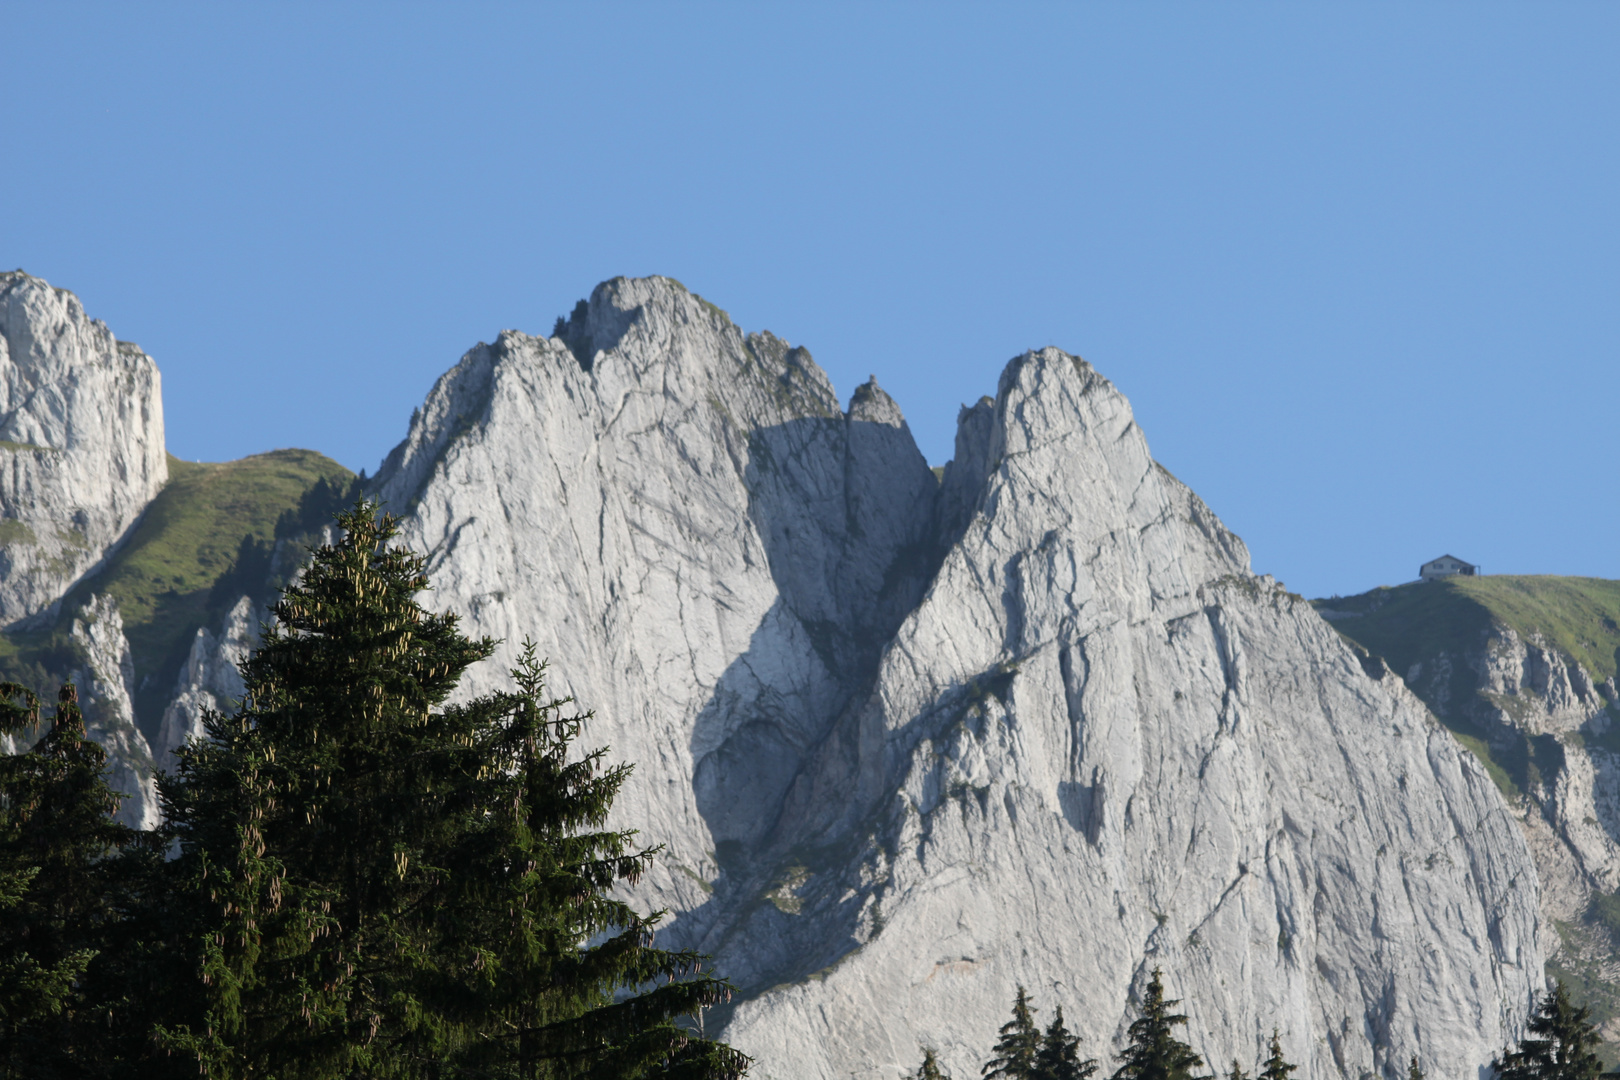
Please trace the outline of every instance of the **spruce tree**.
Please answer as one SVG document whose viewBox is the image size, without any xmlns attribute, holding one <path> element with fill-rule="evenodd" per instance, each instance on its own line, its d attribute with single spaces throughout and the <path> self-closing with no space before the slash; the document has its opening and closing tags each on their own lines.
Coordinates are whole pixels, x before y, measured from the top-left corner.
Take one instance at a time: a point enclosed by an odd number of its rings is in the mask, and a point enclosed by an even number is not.
<svg viewBox="0 0 1620 1080">
<path fill-rule="evenodd" d="M 1231 1064 L 1231 1068 L 1226 1080 L 1252 1080 L 1243 1070 L 1238 1060 L 1234 1058 Z"/>
<path fill-rule="evenodd" d="M 114 901 L 117 861 L 109 857 L 133 841 L 136 833 L 112 819 L 121 797 L 107 786 L 104 749 L 87 737 L 73 684 L 62 687 L 50 726 L 28 752 L 0 755 L 0 1076 L 41 1078 L 99 1073 L 110 1016 L 90 967 L 112 937 L 119 917 Z M 0 684 L 0 733 L 14 740 L 29 737 L 38 722 L 37 700 L 31 692 L 13 683 Z"/>
<path fill-rule="evenodd" d="M 339 516 L 340 540 L 314 550 L 305 573 L 279 600 L 257 650 L 243 665 L 245 696 L 233 713 L 207 715 L 204 738 L 180 753 L 179 773 L 160 787 L 179 854 L 172 865 L 179 919 L 191 928 L 180 945 L 197 976 L 193 1000 L 155 1032 L 162 1049 L 216 1078 L 483 1077 L 736 1077 L 748 1059 L 685 1030 L 678 1022 L 728 998 L 729 986 L 701 969 L 702 956 L 651 947 L 657 916 L 643 916 L 610 894 L 617 883 L 635 881 L 655 852 L 636 848 L 633 833 L 602 828 L 629 767 L 608 767 L 603 752 L 570 753 L 586 715 L 546 693 L 544 667 L 527 648 L 513 673 L 514 690 L 446 705 L 466 668 L 492 654 L 495 642 L 462 636 L 455 616 L 430 614 L 414 598 L 427 585 L 422 557 L 392 543 L 398 524 L 364 502 Z"/>
<path fill-rule="evenodd" d="M 950 1080 L 949 1076 L 941 1070 L 937 1062 L 935 1052 L 930 1048 L 925 1048 L 922 1062 L 913 1080 Z"/>
<path fill-rule="evenodd" d="M 1504 1050 L 1502 1057 L 1493 1063 L 1501 1080 L 1591 1080 L 1601 1072 L 1601 1063 L 1592 1050 L 1600 1040 L 1594 1025 L 1589 1022 L 1590 1009 L 1573 1005 L 1563 982 L 1559 981 L 1532 1015 L 1528 1025 L 1530 1034 L 1521 1041 L 1517 1050 Z"/>
<path fill-rule="evenodd" d="M 1140 1016 L 1128 1029 L 1130 1043 L 1119 1057 L 1122 1066 L 1113 1074 L 1113 1080 L 1209 1080 L 1196 1077 L 1194 1071 L 1203 1065 L 1202 1058 L 1175 1037 L 1172 1029 L 1187 1022 L 1187 1016 L 1170 1012 L 1180 1001 L 1165 1001 L 1161 971 L 1155 968 L 1147 989 Z"/>
<path fill-rule="evenodd" d="M 1409 1066 L 1408 1076 L 1408 1080 L 1425 1080 L 1425 1074 L 1419 1064 L 1417 1056 L 1414 1054 L 1411 1058 Z"/>
<path fill-rule="evenodd" d="M 1263 1064 L 1258 1080 L 1289 1080 L 1290 1074 L 1297 1070 L 1297 1066 L 1289 1063 L 1283 1058 L 1278 1030 L 1274 1028 L 1270 1041 L 1267 1060 Z"/>
<path fill-rule="evenodd" d="M 1036 1058 L 1035 1075 L 1039 1080 L 1085 1080 L 1097 1071 L 1098 1065 L 1094 1059 L 1080 1059 L 1078 1049 L 1080 1038 L 1070 1033 L 1064 1022 L 1062 1008 L 1060 1004 L 1055 1010 L 1054 1018 L 1046 1031 Z"/>
<path fill-rule="evenodd" d="M 1011 1019 L 1001 1027 L 993 1058 L 982 1067 L 981 1073 L 984 1078 L 1004 1077 L 1008 1080 L 1035 1080 L 1038 1056 L 1041 1048 L 1041 1034 L 1033 1019 L 1033 1011 L 1024 987 L 1020 985 L 1017 990 Z"/>
</svg>

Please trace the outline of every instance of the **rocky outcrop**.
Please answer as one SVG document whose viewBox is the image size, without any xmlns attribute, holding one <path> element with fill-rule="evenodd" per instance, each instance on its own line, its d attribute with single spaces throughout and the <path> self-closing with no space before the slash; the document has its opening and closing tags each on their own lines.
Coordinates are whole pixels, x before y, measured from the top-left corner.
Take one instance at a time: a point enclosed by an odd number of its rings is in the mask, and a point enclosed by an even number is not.
<svg viewBox="0 0 1620 1080">
<path fill-rule="evenodd" d="M 69 635 L 82 666 L 71 676 L 79 689 L 79 701 L 84 714 L 87 734 L 108 752 L 109 785 L 124 797 L 117 817 L 134 828 L 153 829 L 160 821 L 160 811 L 155 782 L 155 765 L 148 743 L 136 724 L 132 700 L 133 665 L 118 605 L 111 597 L 95 595 L 75 614 Z"/>
<path fill-rule="evenodd" d="M 664 940 L 710 951 L 743 992 L 724 1029 L 768 1077 L 900 1076 L 932 1045 L 957 1076 L 976 1070 L 1019 983 L 1064 1011 L 1098 1057 L 1117 1044 L 1148 971 L 1163 966 L 1208 1060 L 1253 1059 L 1275 1025 L 1306 1078 L 1398 1073 L 1414 1053 L 1431 1072 L 1478 1069 L 1512 1036 L 1542 978 L 1535 874 L 1524 839 L 1486 775 L 1385 667 L 1355 654 L 1306 604 L 1248 570 L 1246 549 L 1191 492 L 1153 462 L 1125 398 L 1083 362 L 1051 349 L 1014 360 L 994 397 L 962 412 L 956 457 L 936 484 L 893 403 L 872 381 L 843 409 L 809 355 L 768 334 L 744 334 L 718 309 L 666 278 L 605 282 L 547 339 L 509 332 L 471 351 L 436 385 L 376 483 L 430 563 L 433 605 L 463 613 L 467 631 L 502 638 L 503 661 L 529 636 L 552 662 L 555 685 L 598 713 L 586 733 L 637 766 L 615 812 L 666 851 L 635 899 L 669 911 Z M 485 666 L 467 692 L 503 683 L 500 663 Z"/>
<path fill-rule="evenodd" d="M 0 275 L 0 626 L 8 626 L 53 608 L 71 584 L 96 566 L 123 537 L 167 478 L 159 375 L 155 364 L 135 344 L 117 341 L 104 323 L 88 318 L 76 296 L 19 271 Z"/>
<path fill-rule="evenodd" d="M 187 660 L 178 677 L 174 694 L 163 714 L 159 738 L 159 768 L 171 772 L 177 767 L 174 752 L 191 740 L 204 736 L 203 719 L 206 712 L 229 712 L 246 690 L 238 667 L 248 656 L 258 639 L 258 623 L 252 598 L 244 595 L 230 609 L 218 634 L 203 626 L 197 629 Z"/>
</svg>

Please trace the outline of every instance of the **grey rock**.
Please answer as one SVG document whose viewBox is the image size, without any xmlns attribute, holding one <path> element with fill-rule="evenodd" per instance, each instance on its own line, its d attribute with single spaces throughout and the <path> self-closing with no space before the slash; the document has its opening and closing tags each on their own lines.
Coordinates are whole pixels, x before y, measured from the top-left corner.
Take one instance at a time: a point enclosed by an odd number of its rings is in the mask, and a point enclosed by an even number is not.
<svg viewBox="0 0 1620 1080">
<path fill-rule="evenodd" d="M 154 761 L 147 741 L 136 724 L 132 700 L 133 664 L 118 605 L 110 596 L 94 595 L 75 615 L 69 635 L 80 660 L 80 667 L 73 675 L 85 719 L 86 733 L 108 752 L 109 785 L 124 796 L 117 817 L 124 823 L 138 829 L 154 829 L 160 820 Z"/>
<path fill-rule="evenodd" d="M 666 848 L 666 857 L 645 881 L 643 899 L 701 924 L 720 913 L 707 902 L 723 866 L 765 834 L 805 757 L 875 669 L 879 651 L 924 588 L 934 562 L 932 507 L 936 482 L 887 395 L 870 383 L 843 414 L 824 375 L 806 353 L 769 334 L 744 334 L 721 312 L 667 279 L 617 280 L 600 286 L 562 335 L 547 340 L 510 332 L 469 352 L 439 383 L 378 475 L 378 491 L 392 509 L 406 510 L 405 539 L 430 555 L 434 603 L 463 614 L 468 631 L 504 639 L 498 658 L 468 681 L 468 693 L 498 685 L 523 638 L 535 639 L 559 686 L 598 712 L 591 735 L 637 765 L 616 810 Z"/>
<path fill-rule="evenodd" d="M 1529 737 L 1544 747 L 1528 788 L 1512 803 L 1536 863 L 1541 886 L 1543 949 L 1558 965 L 1588 974 L 1592 996 L 1620 1000 L 1620 980 L 1608 931 L 1587 925 L 1586 917 L 1595 895 L 1620 891 L 1620 756 L 1613 751 L 1611 703 L 1620 698 L 1612 678 L 1600 684 L 1574 659 L 1539 634 L 1524 636 L 1511 628 L 1494 622 L 1476 644 L 1457 655 L 1442 650 L 1412 665 L 1406 681 L 1441 716 L 1482 732 L 1495 753 L 1510 754 Z M 1620 1041 L 1619 1017 L 1605 1025 L 1602 1034 L 1612 1044 Z M 1556 745 L 1556 754 L 1544 753 L 1549 740 Z"/>
<path fill-rule="evenodd" d="M 205 627 L 198 628 L 185 664 L 178 675 L 175 691 L 163 715 L 158 742 L 161 769 L 171 771 L 176 767 L 175 750 L 204 735 L 203 720 L 206 712 L 229 712 L 246 690 L 238 667 L 248 656 L 258 640 L 258 625 L 251 597 L 243 596 L 230 609 L 218 634 Z"/>
<path fill-rule="evenodd" d="M 495 687 L 525 636 L 552 660 L 555 685 L 598 713 L 585 733 L 637 767 L 614 813 L 665 853 L 631 898 L 671 912 L 662 940 L 709 950 L 742 991 L 734 1012 L 712 1017 L 767 1077 L 901 1076 L 932 1045 L 957 1076 L 977 1070 L 1020 982 L 1064 1011 L 1098 1057 L 1118 1045 L 1135 994 L 1156 965 L 1187 1004 L 1195 1044 L 1211 1061 L 1255 1060 L 1273 1025 L 1308 1078 L 1398 1072 L 1413 1053 L 1431 1071 L 1477 1071 L 1517 1031 L 1542 974 L 1537 878 L 1524 837 L 1490 781 L 1387 668 L 1358 656 L 1302 601 L 1249 570 L 1246 549 L 1191 492 L 1153 462 L 1125 398 L 1084 363 L 1050 348 L 1010 363 L 994 397 L 962 411 L 956 457 L 936 484 L 892 401 L 871 382 L 843 410 L 809 355 L 768 334 L 744 334 L 719 310 L 666 278 L 604 282 L 551 339 L 510 332 L 472 350 L 436 385 L 376 483 L 430 564 L 433 603 L 504 643 L 465 691 Z"/>
<path fill-rule="evenodd" d="M 132 343 L 117 341 L 104 323 L 87 318 L 76 296 L 19 271 L 0 274 L 0 626 L 7 627 L 54 608 L 71 584 L 96 567 L 123 538 L 167 477 L 159 374 L 153 361 Z"/>
</svg>

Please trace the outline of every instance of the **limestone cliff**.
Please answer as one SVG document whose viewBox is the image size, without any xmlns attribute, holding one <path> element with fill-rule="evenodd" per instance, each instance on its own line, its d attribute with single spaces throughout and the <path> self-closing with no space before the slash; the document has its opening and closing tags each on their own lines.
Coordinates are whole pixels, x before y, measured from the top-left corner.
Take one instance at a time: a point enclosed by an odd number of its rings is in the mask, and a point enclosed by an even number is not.
<svg viewBox="0 0 1620 1080">
<path fill-rule="evenodd" d="M 136 723 L 132 701 L 133 664 L 117 602 L 105 595 L 95 595 L 75 613 L 69 636 L 80 665 L 68 677 L 77 684 L 87 733 L 108 752 L 109 785 L 123 796 L 118 818 L 134 828 L 152 829 L 160 822 L 154 759 L 147 741 Z"/>
<path fill-rule="evenodd" d="M 257 614 L 250 596 L 243 596 L 231 608 L 217 634 L 205 626 L 197 628 L 187 659 L 178 676 L 173 696 L 163 714 L 158 743 L 160 754 L 159 767 L 170 772 L 176 767 L 175 751 L 193 739 L 203 737 L 203 718 L 206 711 L 230 712 L 235 701 L 243 696 L 245 689 L 239 668 L 257 642 Z"/>
<path fill-rule="evenodd" d="M 1620 695 L 1614 678 L 1620 649 L 1620 583 L 1596 579 L 1495 575 L 1377 589 L 1360 596 L 1316 602 L 1340 631 L 1388 660 L 1417 694 L 1488 762 L 1526 835 L 1542 887 L 1543 941 L 1553 974 L 1566 980 L 1602 1025 L 1608 1061 L 1620 1060 L 1620 907 L 1613 899 L 1620 894 Z"/>
<path fill-rule="evenodd" d="M 1083 362 L 1051 349 L 1012 361 L 994 397 L 962 412 L 956 458 L 936 483 L 889 396 L 868 382 L 843 410 L 809 354 L 767 334 L 744 334 L 721 311 L 667 278 L 604 282 L 549 339 L 508 332 L 468 353 L 436 386 L 378 476 L 376 490 L 406 518 L 406 540 L 430 554 L 434 605 L 464 613 L 467 631 L 506 639 L 502 660 L 528 635 L 552 661 L 555 684 L 598 712 L 586 733 L 637 767 L 616 812 L 666 853 L 636 899 L 671 911 L 665 939 L 709 950 L 744 993 L 725 1030 L 768 1077 L 901 1076 L 930 1044 L 957 1076 L 974 1073 L 1019 982 L 1065 1010 L 1093 1055 L 1106 1056 L 1130 1019 L 1127 997 L 1159 965 L 1193 1017 L 1193 1042 L 1211 1061 L 1252 1060 L 1275 1025 L 1307 1078 L 1399 1073 L 1412 1053 L 1435 1075 L 1477 1070 L 1513 1034 L 1542 978 L 1535 873 L 1523 838 L 1488 777 L 1383 665 L 1359 658 L 1309 606 L 1249 570 L 1244 546 L 1181 484 L 1153 462 L 1125 398 Z M 484 666 L 469 692 L 502 682 L 500 662 Z"/>
<path fill-rule="evenodd" d="M 155 364 L 135 344 L 117 341 L 104 323 L 88 318 L 76 296 L 19 271 L 0 274 L 0 628 L 51 609 L 72 583 L 98 564 L 125 534 L 167 478 L 159 375 Z"/>
</svg>

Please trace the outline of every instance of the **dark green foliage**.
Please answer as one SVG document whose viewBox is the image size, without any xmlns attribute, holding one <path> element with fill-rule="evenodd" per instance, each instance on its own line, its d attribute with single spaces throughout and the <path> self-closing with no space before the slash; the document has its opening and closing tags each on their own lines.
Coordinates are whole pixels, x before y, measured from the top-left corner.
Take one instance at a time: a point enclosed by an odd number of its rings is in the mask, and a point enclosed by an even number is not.
<svg viewBox="0 0 1620 1080">
<path fill-rule="evenodd" d="M 1194 1071 L 1203 1065 L 1202 1058 L 1174 1036 L 1172 1028 L 1187 1023 L 1187 1016 L 1170 1012 L 1180 1001 L 1164 999 L 1161 970 L 1155 968 L 1147 988 L 1140 1017 L 1128 1028 L 1130 1043 L 1119 1057 L 1122 1066 L 1113 1074 L 1113 1080 L 1198 1080 Z"/>
<path fill-rule="evenodd" d="M 1229 1073 L 1226 1080 L 1252 1080 L 1241 1067 L 1237 1059 L 1233 1059 Z"/>
<path fill-rule="evenodd" d="M 932 1049 L 925 1048 L 923 1060 L 913 1080 L 950 1080 L 949 1076 L 942 1071 L 938 1065 L 935 1054 Z"/>
<path fill-rule="evenodd" d="M 294 539 L 319 533 L 347 508 L 360 498 L 366 483 L 366 476 L 363 469 L 360 474 L 346 479 L 340 476 L 323 476 L 301 494 L 296 507 L 284 510 L 277 519 L 274 532 L 275 539 Z"/>
<path fill-rule="evenodd" d="M 259 648 L 243 667 L 246 695 L 234 714 L 206 717 L 207 739 L 189 748 L 161 790 L 176 841 L 177 922 L 190 928 L 178 946 L 200 979 L 193 1005 L 175 1012 L 158 1032 L 162 1048 L 216 1078 L 639 1076 L 736 1077 L 748 1060 L 727 1047 L 691 1036 L 674 1022 L 726 999 L 730 987 L 700 970 L 700 956 L 651 948 L 654 923 L 608 895 L 618 881 L 635 881 L 654 853 L 634 848 L 633 833 L 600 831 L 628 767 L 606 767 L 602 751 L 569 757 L 584 717 L 546 695 L 543 667 L 528 650 L 513 673 L 516 690 L 445 706 L 466 667 L 487 657 L 495 645 L 462 636 L 452 615 L 431 615 L 413 599 L 426 584 L 421 557 L 391 544 L 395 521 L 361 503 L 338 519 L 343 539 L 315 550 L 303 580 L 285 591 Z"/>
<path fill-rule="evenodd" d="M 1274 1028 L 1269 1044 L 1267 1060 L 1263 1064 L 1258 1080 L 1289 1080 L 1290 1074 L 1297 1070 L 1297 1066 L 1287 1062 L 1282 1055 L 1278 1030 Z"/>
<path fill-rule="evenodd" d="M 1591 1080 L 1601 1072 L 1600 1060 L 1591 1051 L 1600 1041 L 1594 1026 L 1589 1021 L 1590 1009 L 1574 1006 L 1561 980 L 1535 1011 L 1528 1024 L 1529 1035 L 1521 1041 L 1517 1050 L 1505 1049 L 1502 1057 L 1493 1063 L 1501 1080 Z"/>
<path fill-rule="evenodd" d="M 119 861 L 107 858 L 131 842 L 136 834 L 113 820 L 119 797 L 104 783 L 105 752 L 86 736 L 74 686 L 63 686 L 50 727 L 28 752 L 0 756 L 0 1077 L 35 1078 L 65 1077 L 94 1072 L 106 1024 L 105 1001 L 89 991 L 98 982 L 90 967 L 116 931 L 117 919 L 113 904 Z M 15 739 L 27 738 L 38 725 L 37 700 L 28 689 L 0 683 L 0 733 Z"/>
<path fill-rule="evenodd" d="M 1408 1080 L 1425 1080 L 1425 1074 L 1419 1064 L 1417 1056 L 1413 1055 L 1410 1061 L 1408 1075 Z"/>
<path fill-rule="evenodd" d="M 1036 1057 L 1035 1076 L 1040 1080 L 1085 1080 L 1097 1071 L 1098 1065 L 1094 1059 L 1079 1059 L 1079 1037 L 1070 1033 L 1064 1022 L 1062 1008 L 1060 1004 L 1055 1011 L 1054 1019 L 1047 1029 Z"/>
<path fill-rule="evenodd" d="M 1008 1080 L 1034 1080 L 1041 1043 L 1040 1032 L 1033 1019 L 1033 1009 L 1023 986 L 1017 988 L 1012 1018 L 1000 1028 L 1000 1035 L 993 1052 L 995 1056 L 982 1067 L 981 1073 L 984 1078 L 1004 1077 Z"/>
</svg>

